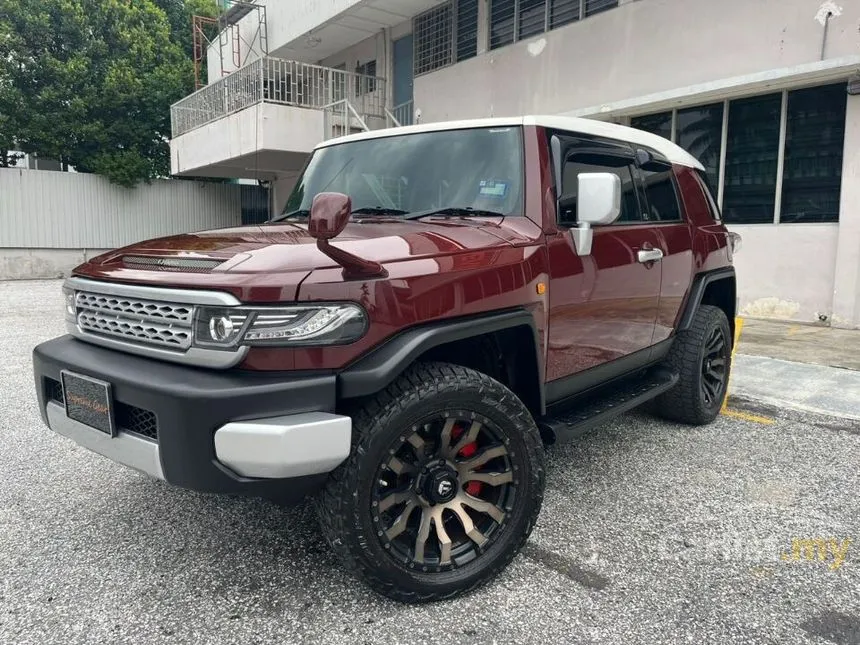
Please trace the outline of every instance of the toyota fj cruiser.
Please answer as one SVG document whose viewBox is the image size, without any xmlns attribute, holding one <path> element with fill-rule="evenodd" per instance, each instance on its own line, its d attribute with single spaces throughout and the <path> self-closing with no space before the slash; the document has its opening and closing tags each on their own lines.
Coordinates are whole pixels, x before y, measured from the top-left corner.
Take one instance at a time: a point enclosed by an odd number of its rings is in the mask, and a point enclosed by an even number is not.
<svg viewBox="0 0 860 645">
<path fill-rule="evenodd" d="M 68 334 L 35 347 L 34 371 L 41 414 L 50 428 L 101 455 L 178 486 L 209 492 L 314 499 L 324 534 L 346 567 L 384 595 L 411 602 L 454 596 L 495 577 L 523 546 L 539 514 L 544 490 L 544 444 L 568 438 L 647 401 L 654 412 L 674 421 L 705 425 L 718 415 L 729 378 L 737 288 L 731 259 L 739 239 L 723 227 L 702 165 L 683 149 L 657 136 L 617 125 L 563 117 L 521 117 L 430 124 L 362 133 L 320 143 L 312 154 L 282 212 L 266 223 L 146 241 L 102 255 L 76 268 L 63 287 Z"/>
</svg>

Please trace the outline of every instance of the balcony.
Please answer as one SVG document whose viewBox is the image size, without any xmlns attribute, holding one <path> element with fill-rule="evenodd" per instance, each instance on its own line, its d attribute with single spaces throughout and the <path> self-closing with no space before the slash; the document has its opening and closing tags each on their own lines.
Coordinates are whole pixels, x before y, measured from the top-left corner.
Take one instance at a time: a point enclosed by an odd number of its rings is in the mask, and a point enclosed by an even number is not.
<svg viewBox="0 0 860 645">
<path fill-rule="evenodd" d="M 258 59 L 175 103 L 171 108 L 171 172 L 176 175 L 273 179 L 300 169 L 307 155 L 320 140 L 347 133 L 380 128 L 399 124 L 386 105 L 386 79 L 284 59 L 266 57 Z"/>
</svg>

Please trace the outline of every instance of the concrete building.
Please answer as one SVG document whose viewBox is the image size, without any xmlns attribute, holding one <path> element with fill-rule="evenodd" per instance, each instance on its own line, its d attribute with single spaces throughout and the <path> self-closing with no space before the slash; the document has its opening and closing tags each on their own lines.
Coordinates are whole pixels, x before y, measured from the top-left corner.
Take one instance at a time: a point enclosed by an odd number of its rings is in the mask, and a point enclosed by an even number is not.
<svg viewBox="0 0 860 645">
<path fill-rule="evenodd" d="M 209 85 L 173 106 L 172 171 L 177 174 L 263 178 L 272 182 L 273 208 L 282 205 L 309 151 L 319 140 L 351 130 L 406 123 L 529 113 L 567 114 L 624 123 L 670 137 L 703 161 L 729 228 L 743 235 L 743 250 L 736 256 L 742 312 L 747 315 L 860 328 L 860 2 L 808 0 L 387 0 L 258 0 L 266 12 L 252 11 L 228 27 L 208 50 Z"/>
</svg>

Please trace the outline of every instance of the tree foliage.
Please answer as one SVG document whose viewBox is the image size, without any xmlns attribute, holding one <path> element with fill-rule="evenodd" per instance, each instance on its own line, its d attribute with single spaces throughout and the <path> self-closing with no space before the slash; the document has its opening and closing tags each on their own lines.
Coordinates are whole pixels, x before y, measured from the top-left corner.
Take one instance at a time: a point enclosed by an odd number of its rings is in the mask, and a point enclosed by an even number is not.
<svg viewBox="0 0 860 645">
<path fill-rule="evenodd" d="M 186 18 L 178 12 L 192 10 L 183 3 L 158 0 L 0 0 L 0 151 L 19 150 L 73 165 L 78 171 L 98 173 L 123 186 L 131 186 L 169 173 L 170 105 L 193 90 L 193 64 L 179 28 Z M 190 12 L 183 29 L 190 44 Z"/>
</svg>

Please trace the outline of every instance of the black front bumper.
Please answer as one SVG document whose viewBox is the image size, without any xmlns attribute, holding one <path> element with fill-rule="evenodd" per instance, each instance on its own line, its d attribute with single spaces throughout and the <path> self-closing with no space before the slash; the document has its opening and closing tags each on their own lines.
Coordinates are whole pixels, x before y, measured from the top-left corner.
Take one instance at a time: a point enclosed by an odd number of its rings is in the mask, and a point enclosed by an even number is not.
<svg viewBox="0 0 860 645">
<path fill-rule="evenodd" d="M 57 387 L 62 369 L 110 382 L 121 432 L 138 429 L 149 435 L 156 423 L 158 451 L 164 480 L 174 485 L 205 492 L 249 495 L 276 498 L 281 501 L 298 501 L 321 486 L 328 475 L 323 474 L 283 479 L 255 479 L 239 476 L 218 462 L 215 455 L 214 432 L 226 423 L 308 412 L 334 412 L 336 397 L 336 378 L 334 374 L 316 373 L 309 375 L 266 374 L 240 371 L 216 372 L 161 362 L 91 345 L 67 335 L 38 345 L 33 352 L 34 373 L 40 409 L 44 422 L 48 423 L 46 406 L 58 399 Z M 123 428 L 140 420 L 141 411 L 153 414 L 155 419 L 143 415 L 147 423 L 139 428 Z"/>
</svg>

